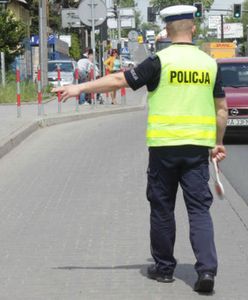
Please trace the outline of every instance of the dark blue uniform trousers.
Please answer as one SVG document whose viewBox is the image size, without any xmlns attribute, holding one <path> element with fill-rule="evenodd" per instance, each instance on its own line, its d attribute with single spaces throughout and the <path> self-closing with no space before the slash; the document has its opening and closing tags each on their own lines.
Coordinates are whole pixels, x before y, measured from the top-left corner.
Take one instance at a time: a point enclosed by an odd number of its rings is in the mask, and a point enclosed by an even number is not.
<svg viewBox="0 0 248 300">
<path fill-rule="evenodd" d="M 179 184 L 181 185 L 188 214 L 190 229 L 190 240 L 196 259 L 195 269 L 198 273 L 209 272 L 216 276 L 217 268 L 217 258 L 214 239 L 213 225 L 209 210 L 213 200 L 213 197 L 208 185 L 209 177 L 209 152 L 207 147 L 185 145 L 187 146 L 159 147 L 149 147 L 149 154 L 148 178 L 147 193 L 147 197 L 150 203 L 151 210 L 150 217 L 150 224 L 151 252 L 156 264 L 158 270 L 165 274 L 172 274 L 176 266 L 176 260 L 173 255 L 175 242 L 176 230 L 174 212 L 177 189 Z"/>
</svg>

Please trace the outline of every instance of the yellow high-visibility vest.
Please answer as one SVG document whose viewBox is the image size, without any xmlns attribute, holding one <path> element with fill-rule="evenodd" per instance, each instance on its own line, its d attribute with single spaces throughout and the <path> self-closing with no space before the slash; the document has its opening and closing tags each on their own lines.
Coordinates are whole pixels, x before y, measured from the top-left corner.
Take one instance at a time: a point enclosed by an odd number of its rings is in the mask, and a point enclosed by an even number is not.
<svg viewBox="0 0 248 300">
<path fill-rule="evenodd" d="M 216 116 L 213 92 L 217 71 L 217 66 L 216 61 L 195 46 L 182 44 L 175 44 L 157 53 L 161 63 L 161 72 L 159 85 L 156 89 L 148 94 L 148 107 L 147 145 L 150 147 L 161 146 L 192 145 L 197 145 L 210 147 L 214 147 L 216 143 Z"/>
</svg>

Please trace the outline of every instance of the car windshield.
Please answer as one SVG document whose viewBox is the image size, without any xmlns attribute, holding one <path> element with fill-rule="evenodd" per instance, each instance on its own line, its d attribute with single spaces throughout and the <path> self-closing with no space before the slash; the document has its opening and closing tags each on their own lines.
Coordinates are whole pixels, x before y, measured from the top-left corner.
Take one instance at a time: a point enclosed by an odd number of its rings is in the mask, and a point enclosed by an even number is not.
<svg viewBox="0 0 248 300">
<path fill-rule="evenodd" d="M 60 66 L 60 70 L 63 72 L 73 72 L 73 64 L 70 62 L 51 62 L 53 63 L 48 63 L 48 72 L 53 72 L 57 71 L 57 67 L 58 65 Z"/>
<path fill-rule="evenodd" d="M 222 63 L 224 64 L 220 64 L 221 76 L 222 76 L 223 86 L 240 87 L 248 87 L 248 63 Z"/>
</svg>

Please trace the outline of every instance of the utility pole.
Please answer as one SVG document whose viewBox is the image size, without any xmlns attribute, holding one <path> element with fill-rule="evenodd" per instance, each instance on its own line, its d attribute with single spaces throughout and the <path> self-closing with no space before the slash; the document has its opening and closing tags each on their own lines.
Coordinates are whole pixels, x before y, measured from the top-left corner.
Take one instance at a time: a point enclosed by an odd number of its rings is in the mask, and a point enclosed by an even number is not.
<svg viewBox="0 0 248 300">
<path fill-rule="evenodd" d="M 5 53 L 3 52 L 0 53 L 1 57 L 1 72 L 2 82 L 2 86 L 4 87 L 6 83 L 5 72 Z M 6 5 L 7 1 L 4 1 L 2 4 L 2 10 L 4 13 L 6 9 Z"/>
<path fill-rule="evenodd" d="M 47 69 L 48 71 L 48 57 L 47 42 L 48 38 L 47 33 L 47 0 L 39 0 L 39 62 L 41 70 L 41 82 L 42 88 L 46 87 L 48 84 Z"/>
<path fill-rule="evenodd" d="M 224 17 L 222 13 L 221 16 L 221 42 L 224 42 Z"/>
<path fill-rule="evenodd" d="M 4 87 L 6 83 L 5 78 L 5 56 L 4 52 L 1 52 L 1 70 L 2 80 L 2 84 Z"/>
<path fill-rule="evenodd" d="M 120 7 L 118 7 L 117 10 L 117 14 L 118 18 L 117 16 L 117 21 L 118 27 L 117 25 L 118 29 L 118 40 L 121 41 L 121 20 Z"/>
</svg>

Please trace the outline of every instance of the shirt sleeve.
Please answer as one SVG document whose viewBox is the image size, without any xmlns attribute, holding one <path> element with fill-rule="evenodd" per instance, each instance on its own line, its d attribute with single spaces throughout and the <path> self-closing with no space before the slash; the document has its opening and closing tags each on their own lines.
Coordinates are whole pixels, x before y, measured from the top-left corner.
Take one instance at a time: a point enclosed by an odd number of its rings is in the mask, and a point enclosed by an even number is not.
<svg viewBox="0 0 248 300">
<path fill-rule="evenodd" d="M 214 96 L 214 98 L 224 98 L 225 96 L 225 92 L 223 87 L 223 83 L 222 80 L 220 67 L 218 65 L 218 68 L 216 78 L 213 94 Z"/>
<path fill-rule="evenodd" d="M 159 83 L 161 70 L 161 66 L 159 58 L 157 56 L 153 56 L 146 59 L 140 64 L 136 67 L 130 70 L 124 72 L 124 75 L 129 86 L 134 90 L 136 90 L 146 85 L 149 92 L 155 90 Z"/>
</svg>

